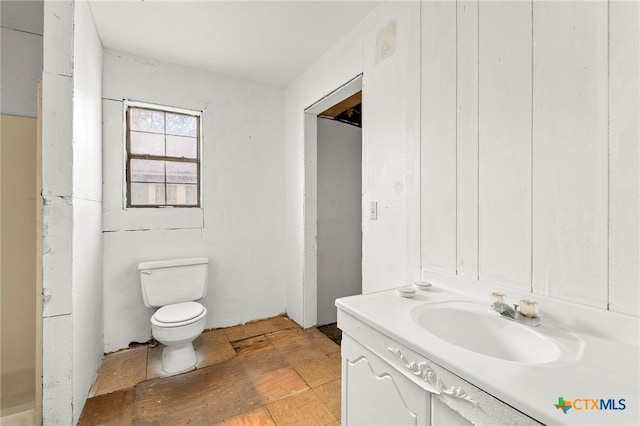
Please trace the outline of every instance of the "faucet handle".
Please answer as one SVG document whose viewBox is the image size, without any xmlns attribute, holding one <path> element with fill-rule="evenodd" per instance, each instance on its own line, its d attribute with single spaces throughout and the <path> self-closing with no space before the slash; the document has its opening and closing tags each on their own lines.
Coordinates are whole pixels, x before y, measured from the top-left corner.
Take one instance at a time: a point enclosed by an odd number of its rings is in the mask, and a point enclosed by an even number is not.
<svg viewBox="0 0 640 426">
<path fill-rule="evenodd" d="M 519 310 L 522 315 L 531 318 L 536 318 L 538 315 L 538 305 L 536 301 L 526 299 L 520 301 L 520 306 Z"/>
<path fill-rule="evenodd" d="M 492 292 L 490 296 L 491 303 L 492 305 L 496 303 L 505 303 L 505 300 L 506 296 L 504 293 L 500 292 Z"/>
</svg>

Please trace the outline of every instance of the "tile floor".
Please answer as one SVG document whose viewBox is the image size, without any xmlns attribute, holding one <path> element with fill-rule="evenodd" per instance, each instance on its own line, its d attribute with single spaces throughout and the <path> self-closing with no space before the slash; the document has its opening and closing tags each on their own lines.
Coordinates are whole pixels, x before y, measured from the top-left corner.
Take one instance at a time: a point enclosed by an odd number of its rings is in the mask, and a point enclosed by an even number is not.
<svg viewBox="0 0 640 426">
<path fill-rule="evenodd" d="M 194 342 L 199 359 L 194 371 L 170 377 L 161 371 L 161 344 L 151 349 L 145 346 L 109 354 L 105 357 L 80 419 L 80 425 L 340 425 L 341 362 L 340 347 L 317 329 L 303 330 L 287 317 L 278 317 L 229 328 L 206 331 Z"/>
</svg>

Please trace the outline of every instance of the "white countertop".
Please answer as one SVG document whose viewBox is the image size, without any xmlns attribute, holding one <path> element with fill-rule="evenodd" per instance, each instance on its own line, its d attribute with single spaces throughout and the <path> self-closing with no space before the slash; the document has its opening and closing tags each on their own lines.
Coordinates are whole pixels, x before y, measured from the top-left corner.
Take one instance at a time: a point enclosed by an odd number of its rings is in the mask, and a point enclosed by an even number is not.
<svg viewBox="0 0 640 426">
<path fill-rule="evenodd" d="M 464 349 L 442 340 L 428 332 L 412 317 L 411 313 L 425 304 L 435 302 L 469 300 L 489 304 L 490 291 L 501 290 L 519 300 L 515 290 L 479 285 L 469 287 L 433 273 L 427 280 L 433 283 L 431 291 L 417 290 L 415 298 L 402 298 L 393 290 L 343 298 L 336 301 L 338 308 L 508 404 L 544 424 L 589 425 L 640 425 L 640 318 L 624 315 L 529 294 L 523 296 L 537 300 L 540 306 L 541 326 L 534 328 L 541 334 L 568 333 L 576 336 L 582 344 L 581 349 L 575 356 L 545 364 L 526 364 L 499 359 Z M 624 399 L 625 410 L 607 410 L 577 409 L 592 406 L 592 402 L 580 402 L 565 414 L 554 406 L 562 396 L 565 401 L 613 399 L 619 409 L 619 400 Z"/>
</svg>

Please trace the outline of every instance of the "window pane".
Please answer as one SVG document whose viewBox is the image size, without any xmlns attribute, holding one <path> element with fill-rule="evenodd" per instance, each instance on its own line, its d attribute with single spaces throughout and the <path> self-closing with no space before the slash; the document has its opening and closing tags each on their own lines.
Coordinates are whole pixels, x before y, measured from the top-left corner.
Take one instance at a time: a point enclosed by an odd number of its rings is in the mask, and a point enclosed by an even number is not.
<svg viewBox="0 0 640 426">
<path fill-rule="evenodd" d="M 166 164 L 167 182 L 176 183 L 197 183 L 197 163 L 171 162 L 167 161 Z"/>
<path fill-rule="evenodd" d="M 130 162 L 131 173 L 130 174 L 132 182 L 164 182 L 165 174 L 164 170 L 165 166 L 164 161 L 143 160 L 133 159 Z"/>
<path fill-rule="evenodd" d="M 127 166 L 128 204 L 132 206 L 191 206 L 196 207 L 200 205 L 199 177 L 200 162 L 199 157 L 200 144 L 199 138 L 200 114 L 195 112 L 193 116 L 188 112 L 171 112 L 158 110 L 153 106 L 129 106 L 127 112 L 127 151 L 128 161 Z"/>
<path fill-rule="evenodd" d="M 155 204 L 163 204 L 165 201 L 165 184 L 155 184 L 155 200 L 156 200 Z"/>
<path fill-rule="evenodd" d="M 197 136 L 197 117 L 188 115 L 179 114 L 167 113 L 167 127 L 166 134 L 189 136 L 193 137 Z"/>
<path fill-rule="evenodd" d="M 164 184 L 144 183 L 139 183 L 133 182 L 131 185 L 131 204 L 138 205 L 165 205 Z"/>
<path fill-rule="evenodd" d="M 197 189 L 197 185 L 187 184 L 167 184 L 167 204 L 183 205 L 187 205 L 194 206 L 198 204 Z"/>
<path fill-rule="evenodd" d="M 166 140 L 167 144 L 166 148 L 167 152 L 167 156 L 181 157 L 188 158 L 197 158 L 197 138 L 190 137 L 176 136 L 170 136 L 168 135 Z"/>
<path fill-rule="evenodd" d="M 145 154 L 165 156 L 164 141 L 164 134 L 159 134 L 145 133 L 132 131 L 130 134 L 130 147 L 131 153 L 138 154 Z"/>
<path fill-rule="evenodd" d="M 134 130 L 158 133 L 164 133 L 165 129 L 165 114 L 164 112 L 145 109 L 137 108 L 130 108 L 130 130 Z"/>
<path fill-rule="evenodd" d="M 174 205 L 178 204 L 177 199 L 177 185 L 173 184 L 168 184 L 166 190 L 166 200 L 168 205 Z"/>
<path fill-rule="evenodd" d="M 195 185 L 184 185 L 185 189 L 185 204 L 188 205 L 197 205 L 198 203 L 199 195 L 198 197 L 197 186 Z"/>
</svg>

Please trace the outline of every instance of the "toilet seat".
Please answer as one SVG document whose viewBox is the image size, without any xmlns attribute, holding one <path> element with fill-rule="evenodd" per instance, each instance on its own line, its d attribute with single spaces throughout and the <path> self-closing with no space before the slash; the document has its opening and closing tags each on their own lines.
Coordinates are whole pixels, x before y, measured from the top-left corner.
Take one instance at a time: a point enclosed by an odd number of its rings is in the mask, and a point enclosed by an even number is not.
<svg viewBox="0 0 640 426">
<path fill-rule="evenodd" d="M 199 303 L 195 302 L 181 302 L 183 303 L 172 304 L 164 306 L 157 310 L 151 318 L 151 322 L 154 326 L 167 328 L 184 326 L 198 321 L 206 316 L 207 311 L 205 307 Z"/>
</svg>

